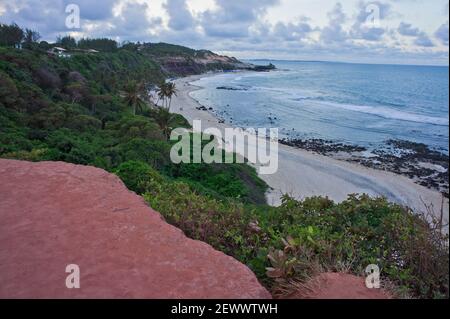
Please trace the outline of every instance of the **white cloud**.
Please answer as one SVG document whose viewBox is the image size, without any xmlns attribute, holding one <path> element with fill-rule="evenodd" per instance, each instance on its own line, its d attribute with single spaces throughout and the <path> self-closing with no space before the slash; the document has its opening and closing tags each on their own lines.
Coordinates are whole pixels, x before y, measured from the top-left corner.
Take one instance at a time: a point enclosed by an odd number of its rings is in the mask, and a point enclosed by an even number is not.
<svg viewBox="0 0 450 319">
<path fill-rule="evenodd" d="M 321 35 L 321 40 L 325 43 L 329 43 L 342 42 L 346 41 L 348 37 L 348 33 L 343 29 L 343 25 L 346 21 L 347 17 L 343 11 L 343 7 L 341 3 L 336 3 L 333 9 L 327 14 L 329 19 L 329 24 L 322 30 Z"/>
<path fill-rule="evenodd" d="M 417 46 L 422 47 L 434 47 L 434 43 L 433 42 L 427 34 L 423 32 L 421 32 L 418 36 L 414 42 Z"/>
<path fill-rule="evenodd" d="M 172 42 L 196 48 L 205 48 L 221 52 L 227 52 L 238 57 L 260 57 L 299 59 L 330 59 L 359 61 L 369 59 L 375 62 L 391 62 L 404 56 L 403 62 L 423 59 L 423 62 L 448 63 L 448 14 L 442 14 L 442 8 L 449 5 L 447 0 L 421 1 L 409 0 L 260 0 L 62 0 L 9 0 L 0 4 L 0 22 L 16 22 L 21 26 L 39 30 L 46 40 L 54 40 L 57 35 L 73 32 L 65 27 L 65 5 L 69 2 L 79 4 L 81 9 L 82 29 L 77 32 L 77 36 L 110 37 L 118 40 Z M 368 24 L 368 6 L 376 4 L 379 9 L 380 24 Z"/>
<path fill-rule="evenodd" d="M 166 9 L 169 16 L 169 27 L 173 30 L 178 31 L 182 31 L 195 26 L 195 21 L 191 13 L 185 0 L 168 0 L 164 5 L 165 10 Z"/>
<path fill-rule="evenodd" d="M 440 40 L 442 44 L 448 46 L 449 44 L 449 22 L 445 22 L 447 23 L 441 25 L 435 33 L 435 37 Z"/>
<path fill-rule="evenodd" d="M 420 30 L 419 29 L 414 27 L 410 24 L 402 22 L 401 22 L 398 28 L 399 35 L 400 34 L 404 36 L 417 36 L 420 34 Z"/>
</svg>

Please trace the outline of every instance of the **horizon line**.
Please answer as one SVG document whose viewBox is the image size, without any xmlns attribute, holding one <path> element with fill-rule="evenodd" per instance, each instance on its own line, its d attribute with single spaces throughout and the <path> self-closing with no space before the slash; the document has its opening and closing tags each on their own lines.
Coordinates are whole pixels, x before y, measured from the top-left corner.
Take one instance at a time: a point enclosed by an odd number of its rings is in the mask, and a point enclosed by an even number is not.
<svg viewBox="0 0 450 319">
<path fill-rule="evenodd" d="M 265 59 L 261 58 L 247 58 L 238 60 L 245 61 L 254 61 L 285 62 L 291 62 L 314 63 L 332 63 L 349 64 L 372 65 L 377 65 L 400 66 L 411 66 L 434 67 L 442 67 L 449 68 L 450 64 L 427 64 L 399 63 L 379 62 L 381 63 L 373 62 L 372 63 L 366 62 L 351 62 L 347 61 L 327 60 L 292 59 L 283 59 L 269 58 Z"/>
</svg>

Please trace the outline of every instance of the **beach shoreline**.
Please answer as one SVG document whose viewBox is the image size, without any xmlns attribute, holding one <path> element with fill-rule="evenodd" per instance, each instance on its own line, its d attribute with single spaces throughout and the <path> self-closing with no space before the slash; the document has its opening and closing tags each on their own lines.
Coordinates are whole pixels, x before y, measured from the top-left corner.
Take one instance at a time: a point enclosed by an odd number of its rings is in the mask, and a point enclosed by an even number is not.
<svg viewBox="0 0 450 319">
<path fill-rule="evenodd" d="M 281 196 L 286 193 L 298 199 L 314 196 L 326 196 L 337 202 L 345 200 L 349 194 L 364 193 L 373 196 L 383 196 L 394 202 L 409 207 L 416 212 L 427 213 L 427 205 L 433 207 L 435 215 L 439 215 L 442 207 L 444 214 L 444 219 L 448 221 L 449 201 L 439 192 L 417 184 L 410 178 L 394 173 L 371 168 L 359 164 L 333 158 L 279 143 L 279 169 L 274 175 L 259 175 L 271 188 L 266 197 L 269 205 L 277 206 L 281 204 Z M 222 131 L 228 127 L 233 127 L 223 122 L 197 101 L 191 97 L 191 93 L 202 88 L 191 83 L 203 78 L 216 75 L 218 73 L 210 73 L 186 77 L 175 80 L 178 92 L 172 103 L 172 112 L 180 114 L 192 124 L 194 120 L 201 120 L 203 128 L 216 127 Z"/>
</svg>

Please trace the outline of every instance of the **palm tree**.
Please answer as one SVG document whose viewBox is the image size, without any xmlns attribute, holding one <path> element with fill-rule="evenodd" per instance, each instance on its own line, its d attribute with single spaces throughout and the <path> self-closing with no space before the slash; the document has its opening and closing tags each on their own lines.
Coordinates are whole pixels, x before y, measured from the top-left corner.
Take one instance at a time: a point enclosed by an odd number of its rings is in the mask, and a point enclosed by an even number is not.
<svg viewBox="0 0 450 319">
<path fill-rule="evenodd" d="M 174 95 L 176 96 L 177 91 L 175 83 L 171 82 L 167 82 L 159 85 L 158 88 L 157 92 L 159 100 L 157 101 L 162 100 L 163 102 L 163 108 L 165 108 L 170 111 L 171 106 L 172 98 Z"/>
<path fill-rule="evenodd" d="M 158 96 L 158 101 L 157 99 L 156 105 L 158 105 L 160 100 L 162 100 L 162 107 L 166 106 L 165 105 L 166 91 L 166 83 L 161 83 L 163 84 L 158 85 L 157 91 L 156 92 Z"/>
<path fill-rule="evenodd" d="M 157 107 L 154 117 L 156 122 L 159 126 L 163 132 L 164 136 L 168 139 L 170 138 L 170 135 L 173 128 L 174 121 L 176 117 L 176 115 L 170 113 L 168 109 L 163 107 Z"/>
<path fill-rule="evenodd" d="M 155 105 L 156 105 L 156 109 L 154 118 L 157 123 L 160 127 L 164 134 L 167 139 L 169 139 L 171 133 L 176 115 L 170 113 L 171 104 L 173 96 L 177 94 L 176 85 L 172 82 L 164 82 L 158 86 L 157 92 L 158 100 Z M 159 100 L 162 100 L 162 104 L 163 105 L 159 106 Z"/>
<path fill-rule="evenodd" d="M 122 91 L 122 96 L 125 100 L 126 104 L 133 109 L 133 113 L 135 116 L 138 109 L 142 111 L 143 108 L 146 104 L 144 96 L 145 96 L 145 87 L 143 83 L 142 82 L 130 81 L 125 87 L 123 93 Z"/>
<path fill-rule="evenodd" d="M 173 96 L 177 96 L 177 89 L 175 84 L 176 83 L 171 82 L 167 83 L 167 89 L 166 95 L 167 93 L 167 97 L 169 100 L 169 111 L 171 107 L 172 98 Z"/>
</svg>

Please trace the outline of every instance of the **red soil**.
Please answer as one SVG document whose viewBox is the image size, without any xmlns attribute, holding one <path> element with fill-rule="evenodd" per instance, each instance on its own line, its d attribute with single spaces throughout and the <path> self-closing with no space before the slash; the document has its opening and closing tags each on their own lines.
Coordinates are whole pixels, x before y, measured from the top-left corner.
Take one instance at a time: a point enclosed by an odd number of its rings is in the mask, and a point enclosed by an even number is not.
<svg viewBox="0 0 450 319">
<path fill-rule="evenodd" d="M 270 298 L 270 294 L 259 284 L 255 276 L 246 266 L 201 242 L 190 240 L 178 229 L 167 224 L 160 215 L 148 207 L 140 197 L 129 191 L 117 177 L 99 169 L 54 162 L 34 163 L 5 160 L 0 161 L 0 298 L 231 298 Z M 65 282 L 68 275 L 65 271 L 68 264 L 78 264 L 81 272 L 81 289 L 67 289 Z"/>
<path fill-rule="evenodd" d="M 339 273 L 324 273 L 317 276 L 311 280 L 295 294 L 291 296 L 291 299 L 391 299 L 390 295 L 385 291 L 381 289 L 368 289 L 365 284 L 365 279 L 363 278 L 347 274 Z"/>
</svg>

